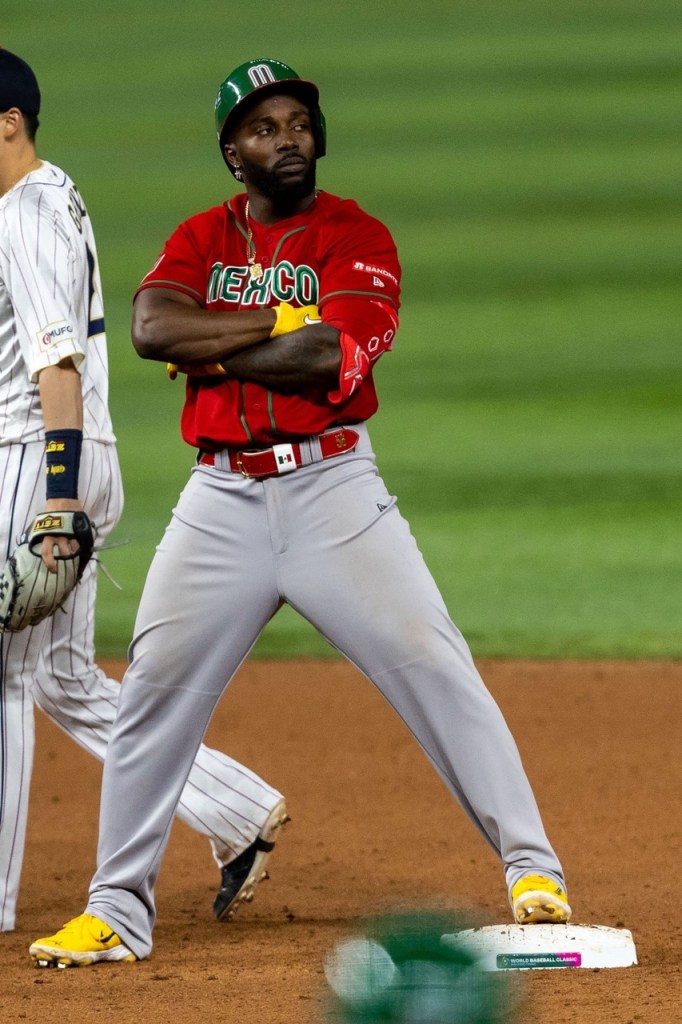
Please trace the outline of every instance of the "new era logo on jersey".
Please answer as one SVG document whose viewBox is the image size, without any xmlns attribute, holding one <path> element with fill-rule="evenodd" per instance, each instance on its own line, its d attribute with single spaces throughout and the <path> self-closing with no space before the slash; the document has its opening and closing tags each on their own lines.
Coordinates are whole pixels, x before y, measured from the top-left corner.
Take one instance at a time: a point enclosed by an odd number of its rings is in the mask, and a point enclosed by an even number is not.
<svg viewBox="0 0 682 1024">
<path fill-rule="evenodd" d="M 72 325 L 65 321 L 60 321 L 45 326 L 37 332 L 37 338 L 42 348 L 46 349 L 55 343 L 63 341 L 65 338 L 74 339 L 74 329 Z"/>
</svg>

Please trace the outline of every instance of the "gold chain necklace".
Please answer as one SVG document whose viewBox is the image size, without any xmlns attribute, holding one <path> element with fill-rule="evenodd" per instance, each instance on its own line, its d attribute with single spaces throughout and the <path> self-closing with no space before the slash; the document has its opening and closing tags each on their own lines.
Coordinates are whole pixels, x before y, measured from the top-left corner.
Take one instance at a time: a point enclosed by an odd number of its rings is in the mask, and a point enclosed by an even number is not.
<svg viewBox="0 0 682 1024">
<path fill-rule="evenodd" d="M 247 230 L 246 257 L 251 281 L 260 280 L 263 274 L 263 268 L 261 263 L 256 261 L 256 247 L 254 242 L 249 213 L 250 213 L 250 206 L 248 198 L 245 207 L 245 215 Z M 318 197 L 321 189 L 315 188 L 314 192 L 313 201 Z"/>
<path fill-rule="evenodd" d="M 262 263 L 256 262 L 256 249 L 249 217 L 249 200 L 247 199 L 245 210 L 246 223 L 248 232 L 247 239 L 246 257 L 251 281 L 255 281 L 260 279 L 263 273 Z"/>
</svg>

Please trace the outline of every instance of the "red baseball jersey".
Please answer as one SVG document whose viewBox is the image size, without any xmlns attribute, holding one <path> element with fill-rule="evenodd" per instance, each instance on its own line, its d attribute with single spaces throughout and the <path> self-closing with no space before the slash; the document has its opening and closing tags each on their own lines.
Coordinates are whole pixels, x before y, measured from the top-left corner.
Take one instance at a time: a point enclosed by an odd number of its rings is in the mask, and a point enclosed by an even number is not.
<svg viewBox="0 0 682 1024">
<path fill-rule="evenodd" d="M 314 304 L 320 308 L 322 319 L 339 330 L 343 358 L 337 388 L 329 393 L 318 391 L 291 395 L 272 391 L 257 384 L 220 377 L 188 377 L 181 423 L 183 438 L 192 446 L 209 451 L 229 446 L 270 443 L 319 433 L 332 426 L 363 421 L 375 413 L 378 404 L 372 373 L 374 362 L 391 347 L 397 329 L 401 271 L 394 242 L 386 226 L 360 209 L 356 202 L 321 192 L 305 212 L 267 227 L 245 217 L 246 197 L 243 193 L 182 223 L 166 243 L 162 254 L 138 288 L 160 287 L 180 290 L 208 310 L 224 311 L 265 308 L 286 302 L 296 307 Z M 256 262 L 263 268 L 259 280 L 252 280 L 247 260 L 248 227 L 252 231 Z"/>
</svg>

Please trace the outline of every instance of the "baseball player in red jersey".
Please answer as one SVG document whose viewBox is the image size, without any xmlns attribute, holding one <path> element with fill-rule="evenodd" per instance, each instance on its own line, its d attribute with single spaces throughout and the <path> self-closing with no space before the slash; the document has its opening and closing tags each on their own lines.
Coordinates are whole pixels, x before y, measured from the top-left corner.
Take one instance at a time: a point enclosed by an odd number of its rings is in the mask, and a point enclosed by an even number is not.
<svg viewBox="0 0 682 1024">
<path fill-rule="evenodd" d="M 94 521 L 101 544 L 122 515 L 123 493 L 114 434 L 108 407 L 108 356 L 97 249 L 91 221 L 76 185 L 63 170 L 38 157 L 35 142 L 41 98 L 37 80 L 27 62 L 0 47 L 0 564 L 38 513 L 84 508 Z M 97 566 L 93 559 L 75 590 L 51 618 L 17 632 L 0 632 L 0 931 L 14 930 L 25 839 L 34 746 L 34 702 L 75 741 L 101 761 L 104 757 L 121 687 L 96 664 L 94 643 Z M 287 816 L 282 795 L 227 755 L 201 745 L 177 810 L 181 819 L 209 838 L 222 878 L 213 909 L 219 918 L 230 917 L 237 903 L 249 897 L 264 868 L 276 828 Z M 65 450 L 56 474 L 46 475 L 46 450 L 50 441 Z M 51 544 L 46 544 L 44 558 L 54 560 Z"/>
<path fill-rule="evenodd" d="M 298 611 L 373 682 L 407 725 L 456 799 L 501 859 L 516 922 L 566 922 L 570 916 L 562 868 L 546 834 L 513 738 L 474 666 L 468 647 L 451 619 L 404 519 L 377 471 L 366 422 L 378 408 L 372 366 L 392 346 L 398 324 L 400 264 L 388 229 L 356 205 L 316 188 L 316 161 L 325 154 L 326 130 L 315 84 L 300 79 L 288 65 L 268 58 L 249 61 L 232 72 L 220 87 L 215 107 L 220 153 L 246 192 L 185 222 L 175 231 L 136 295 L 132 338 L 140 356 L 169 363 L 170 375 L 187 374 L 182 436 L 197 450 L 197 461 L 152 563 L 140 605 L 131 655 L 104 769 L 98 862 L 85 913 L 29 948 L 36 963 L 73 965 L 147 957 L 152 947 L 154 887 L 174 810 L 193 757 L 219 698 L 269 620 L 285 602 Z"/>
</svg>

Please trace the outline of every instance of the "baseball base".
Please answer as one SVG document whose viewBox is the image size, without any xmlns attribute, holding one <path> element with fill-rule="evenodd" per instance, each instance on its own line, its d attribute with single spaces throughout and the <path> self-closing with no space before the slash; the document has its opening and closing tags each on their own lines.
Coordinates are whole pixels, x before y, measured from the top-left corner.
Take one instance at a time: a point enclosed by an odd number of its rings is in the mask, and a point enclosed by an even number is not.
<svg viewBox="0 0 682 1024">
<path fill-rule="evenodd" d="M 461 945 L 473 954 L 484 971 L 497 971 L 515 969 L 582 968 L 612 968 L 633 966 L 638 963 L 632 935 L 629 930 L 596 925 L 540 924 L 523 926 L 512 924 L 469 929 L 442 936 L 442 941 Z"/>
</svg>

